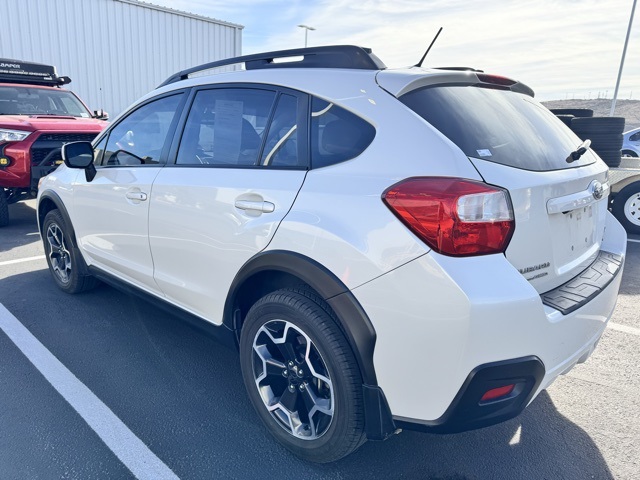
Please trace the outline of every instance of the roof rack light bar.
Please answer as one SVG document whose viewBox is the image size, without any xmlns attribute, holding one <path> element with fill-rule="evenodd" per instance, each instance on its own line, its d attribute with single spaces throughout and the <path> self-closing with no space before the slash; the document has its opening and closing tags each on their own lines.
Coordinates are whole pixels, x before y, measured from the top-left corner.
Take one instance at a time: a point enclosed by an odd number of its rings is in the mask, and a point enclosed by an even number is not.
<svg viewBox="0 0 640 480">
<path fill-rule="evenodd" d="M 386 68 L 385 64 L 368 48 L 350 45 L 340 45 L 293 49 L 234 57 L 204 64 L 181 71 L 173 75 L 163 82 L 158 88 L 189 78 L 190 74 L 205 71 L 214 68 L 244 63 L 247 70 L 274 68 L 334 68 L 380 70 Z M 292 57 L 303 57 L 302 60 L 279 62 L 275 62 L 276 59 L 285 59 Z"/>
</svg>

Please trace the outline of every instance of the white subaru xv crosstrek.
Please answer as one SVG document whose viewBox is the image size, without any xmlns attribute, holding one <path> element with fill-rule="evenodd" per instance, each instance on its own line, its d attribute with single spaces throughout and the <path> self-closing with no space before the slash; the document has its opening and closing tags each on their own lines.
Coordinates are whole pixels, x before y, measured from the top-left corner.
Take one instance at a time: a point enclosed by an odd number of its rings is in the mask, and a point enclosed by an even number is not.
<svg viewBox="0 0 640 480">
<path fill-rule="evenodd" d="M 382 440 L 402 428 L 439 432 L 455 432 L 487 426 L 516 416 L 553 380 L 590 356 L 615 308 L 627 244 L 624 230 L 607 210 L 607 167 L 592 150 L 533 98 L 533 91 L 522 83 L 470 69 L 386 68 L 370 50 L 351 46 L 331 46 L 258 54 L 215 62 L 177 73 L 115 120 L 93 143 L 77 142 L 64 146 L 65 164 L 43 180 L 38 197 L 39 226 L 53 279 L 62 290 L 73 294 L 93 287 L 98 279 L 138 291 L 175 307 L 237 346 L 247 392 L 259 416 L 276 439 L 303 459 L 327 463 L 349 454 L 367 439 Z M 242 62 L 245 70 L 189 78 L 195 73 Z M 299 61 L 273 62 L 278 58 L 303 57 Z"/>
</svg>

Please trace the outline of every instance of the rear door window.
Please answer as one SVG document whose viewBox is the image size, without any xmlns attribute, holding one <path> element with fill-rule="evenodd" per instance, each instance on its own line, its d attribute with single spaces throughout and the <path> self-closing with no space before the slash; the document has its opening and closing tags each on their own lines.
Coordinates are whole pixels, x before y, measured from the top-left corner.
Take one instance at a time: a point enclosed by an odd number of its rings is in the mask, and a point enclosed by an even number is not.
<svg viewBox="0 0 640 480">
<path fill-rule="evenodd" d="M 516 92 L 472 86 L 437 86 L 412 91 L 400 97 L 402 102 L 432 125 L 454 143 L 468 156 L 530 171 L 550 171 L 587 165 L 595 161 L 592 155 L 584 155 L 577 161 L 567 164 L 566 159 L 571 152 L 576 150 L 581 142 L 553 114 L 531 97 Z"/>
<path fill-rule="evenodd" d="M 212 165 L 220 167 L 255 166 L 258 162 L 265 131 L 276 96 L 275 91 L 241 88 L 220 88 L 208 90 L 202 90 L 197 93 L 187 119 L 176 160 L 177 165 Z"/>
</svg>

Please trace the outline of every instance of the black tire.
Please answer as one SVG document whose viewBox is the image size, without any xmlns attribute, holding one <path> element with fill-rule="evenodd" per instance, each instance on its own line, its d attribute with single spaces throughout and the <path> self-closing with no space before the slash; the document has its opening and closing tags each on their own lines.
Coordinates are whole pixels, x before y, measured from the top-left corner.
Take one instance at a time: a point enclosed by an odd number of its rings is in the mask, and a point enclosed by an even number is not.
<svg viewBox="0 0 640 480">
<path fill-rule="evenodd" d="M 618 167 L 621 163 L 622 157 L 621 159 L 621 154 L 620 150 L 595 150 L 599 157 L 610 167 Z"/>
<path fill-rule="evenodd" d="M 590 109 L 584 109 L 577 108 L 573 109 L 550 109 L 550 111 L 556 115 L 571 115 L 575 117 L 592 117 L 594 112 Z"/>
<path fill-rule="evenodd" d="M 45 217 L 42 229 L 42 235 L 45 253 L 50 272 L 59 288 L 70 294 L 79 293 L 93 288 L 100 282 L 89 274 L 86 264 L 72 238 L 71 230 L 58 210 L 51 210 Z"/>
<path fill-rule="evenodd" d="M 6 227 L 9 223 L 9 215 L 8 204 L 5 193 L 4 188 L 0 187 L 0 227 Z"/>
<path fill-rule="evenodd" d="M 620 150 L 622 148 L 623 140 L 622 135 L 618 134 L 593 134 L 588 137 L 591 141 L 591 148 L 595 148 L 600 147 L 603 149 L 613 150 L 614 149 Z"/>
<path fill-rule="evenodd" d="M 640 234 L 640 181 L 636 181 L 622 189 L 614 198 L 613 203 L 612 212 L 628 233 Z"/>
<path fill-rule="evenodd" d="M 575 118 L 573 115 L 557 114 L 559 115 L 556 115 L 558 119 L 562 121 L 566 126 L 570 127 L 571 125 L 572 119 Z"/>
<path fill-rule="evenodd" d="M 304 460 L 320 463 L 335 461 L 353 452 L 365 441 L 361 374 L 352 351 L 328 305 L 313 293 L 303 289 L 287 289 L 268 294 L 251 307 L 242 328 L 240 342 L 240 361 L 244 382 L 253 406 L 270 433 L 285 447 Z M 295 429 L 290 417 L 301 420 Z M 265 375 L 268 364 L 270 373 Z M 323 410 L 316 409 L 320 404 Z M 320 399 L 313 402 L 310 398 Z"/>
<path fill-rule="evenodd" d="M 622 134 L 624 129 L 625 119 L 624 117 L 592 117 L 588 118 L 574 118 L 571 123 L 571 129 L 579 135 L 581 134 L 587 135 L 592 134 Z"/>
<path fill-rule="evenodd" d="M 632 157 L 637 158 L 638 156 L 638 155 L 635 151 L 629 150 L 622 150 L 622 155 L 628 157 Z"/>
</svg>

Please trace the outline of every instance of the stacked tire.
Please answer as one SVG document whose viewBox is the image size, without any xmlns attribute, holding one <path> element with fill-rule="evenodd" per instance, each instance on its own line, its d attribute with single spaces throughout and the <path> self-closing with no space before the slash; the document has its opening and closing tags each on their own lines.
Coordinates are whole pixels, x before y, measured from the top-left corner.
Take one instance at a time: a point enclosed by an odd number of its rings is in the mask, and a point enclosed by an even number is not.
<svg viewBox="0 0 640 480">
<path fill-rule="evenodd" d="M 579 117 L 572 119 L 571 128 L 582 140 L 590 139 L 592 148 L 609 167 L 618 167 L 621 162 L 621 150 L 623 142 L 623 133 L 625 122 L 625 117 Z"/>
<path fill-rule="evenodd" d="M 551 112 L 555 114 L 559 119 L 573 130 L 575 134 L 583 140 L 587 139 L 591 140 L 591 147 L 609 167 L 618 167 L 621 162 L 621 151 L 623 140 L 623 134 L 625 121 L 624 117 L 593 117 L 593 110 L 589 109 L 584 109 L 576 108 L 574 109 L 552 109 Z"/>
<path fill-rule="evenodd" d="M 579 108 L 573 109 L 551 109 L 551 112 L 557 116 L 566 115 L 570 115 L 574 117 L 593 117 L 593 110 L 589 109 Z"/>
</svg>

